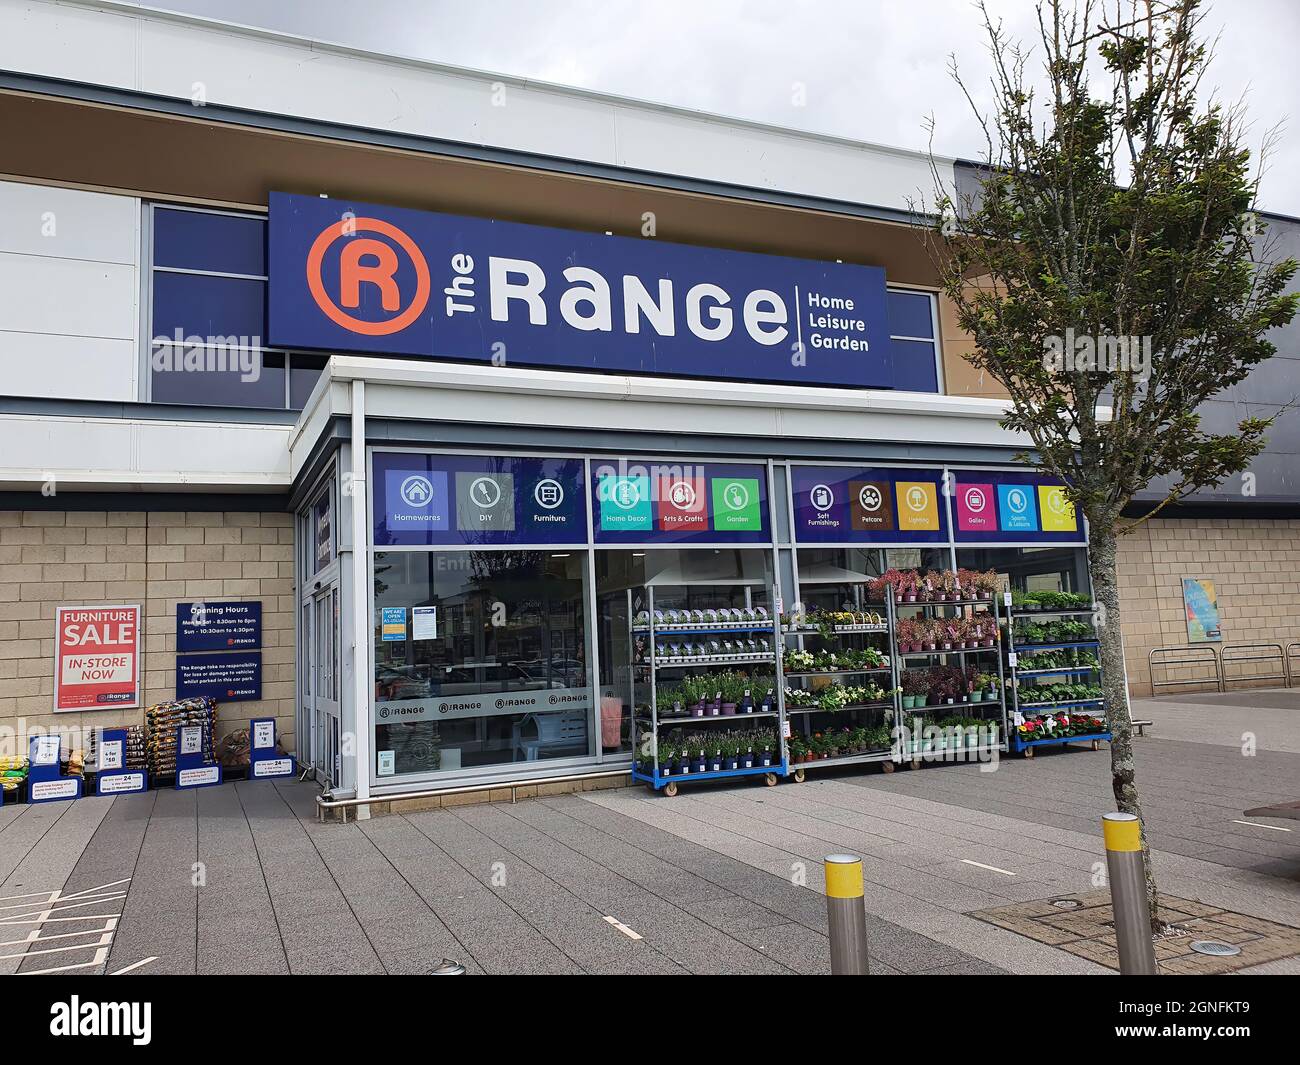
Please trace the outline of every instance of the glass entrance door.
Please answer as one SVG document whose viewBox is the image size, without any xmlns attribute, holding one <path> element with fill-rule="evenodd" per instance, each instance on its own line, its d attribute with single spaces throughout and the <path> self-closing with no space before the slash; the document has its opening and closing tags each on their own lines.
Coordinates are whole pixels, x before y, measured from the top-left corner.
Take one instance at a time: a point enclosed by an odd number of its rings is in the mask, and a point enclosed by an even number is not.
<svg viewBox="0 0 1300 1065">
<path fill-rule="evenodd" d="M 339 590 L 336 584 L 324 588 L 303 605 L 303 646 L 308 650 L 305 677 L 304 717 L 309 724 L 311 758 L 316 767 L 317 778 L 321 783 L 335 785 L 339 784 L 339 725 L 340 715 L 339 670 Z"/>
</svg>

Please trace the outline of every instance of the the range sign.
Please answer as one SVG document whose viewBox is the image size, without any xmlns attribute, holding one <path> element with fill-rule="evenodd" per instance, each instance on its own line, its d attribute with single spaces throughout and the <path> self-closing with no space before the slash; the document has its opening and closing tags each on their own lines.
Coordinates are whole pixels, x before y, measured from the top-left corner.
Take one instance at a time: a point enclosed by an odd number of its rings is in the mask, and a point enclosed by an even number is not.
<svg viewBox="0 0 1300 1065">
<path fill-rule="evenodd" d="M 273 346 L 402 354 L 541 367 L 858 387 L 893 387 L 895 379 L 887 317 L 885 274 L 882 269 L 722 250 L 278 193 L 270 194 L 269 331 Z"/>
</svg>

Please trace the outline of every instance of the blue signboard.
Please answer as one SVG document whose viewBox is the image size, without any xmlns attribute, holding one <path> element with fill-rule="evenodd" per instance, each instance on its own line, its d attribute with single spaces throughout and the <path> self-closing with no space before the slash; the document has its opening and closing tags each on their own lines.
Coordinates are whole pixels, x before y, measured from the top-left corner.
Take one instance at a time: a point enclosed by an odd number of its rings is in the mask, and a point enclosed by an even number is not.
<svg viewBox="0 0 1300 1065">
<path fill-rule="evenodd" d="M 763 543 L 771 542 L 766 467 L 758 464 L 681 462 L 630 458 L 592 460 L 592 517 L 595 542 L 618 544 Z"/>
<path fill-rule="evenodd" d="M 221 702 L 261 699 L 262 667 L 262 653 L 257 651 L 225 654 L 211 653 L 178 656 L 176 660 L 176 699 L 206 696 L 214 698 Z"/>
<path fill-rule="evenodd" d="M 200 651 L 211 651 L 261 647 L 262 629 L 262 602 L 248 602 L 206 603 L 177 603 L 177 651 L 182 653 Z"/>
<path fill-rule="evenodd" d="M 268 329 L 274 347 L 400 354 L 525 366 L 850 387 L 916 388 L 916 374 L 894 364 L 908 355 L 891 343 L 883 269 L 731 251 L 279 193 L 270 194 Z"/>
<path fill-rule="evenodd" d="M 818 467 L 794 466 L 790 475 L 794 499 L 796 539 L 804 543 L 879 543 L 900 544 L 948 543 L 948 522 L 942 469 Z"/>
<path fill-rule="evenodd" d="M 378 545 L 410 545 L 579 544 L 587 541 L 587 517 L 582 460 L 439 455 L 381 452 L 374 455 L 374 543 Z"/>
</svg>

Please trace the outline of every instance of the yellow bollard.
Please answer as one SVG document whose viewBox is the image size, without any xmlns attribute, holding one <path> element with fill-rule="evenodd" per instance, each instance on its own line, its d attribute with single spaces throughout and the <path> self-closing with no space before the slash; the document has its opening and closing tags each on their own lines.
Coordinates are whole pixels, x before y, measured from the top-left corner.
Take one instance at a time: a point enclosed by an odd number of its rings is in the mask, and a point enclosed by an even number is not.
<svg viewBox="0 0 1300 1065">
<path fill-rule="evenodd" d="M 830 855 L 825 858 L 824 871 L 831 953 L 831 975 L 868 975 L 868 954 L 862 864 L 861 858 L 849 855 Z"/>
</svg>

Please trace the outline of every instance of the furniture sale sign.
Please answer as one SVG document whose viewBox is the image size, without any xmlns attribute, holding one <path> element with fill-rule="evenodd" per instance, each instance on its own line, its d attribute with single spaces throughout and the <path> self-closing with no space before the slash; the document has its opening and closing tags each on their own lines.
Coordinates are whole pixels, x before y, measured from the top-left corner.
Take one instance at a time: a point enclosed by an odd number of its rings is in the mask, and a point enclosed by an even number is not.
<svg viewBox="0 0 1300 1065">
<path fill-rule="evenodd" d="M 140 649 L 141 611 L 138 605 L 58 607 L 56 622 L 55 712 L 133 708 L 140 706 Z"/>
<path fill-rule="evenodd" d="M 613 373 L 638 373 L 810 385 L 893 388 L 895 380 L 884 271 L 878 267 L 807 260 L 272 192 L 269 203 L 269 339 L 277 347 L 369 352 Z"/>
</svg>

